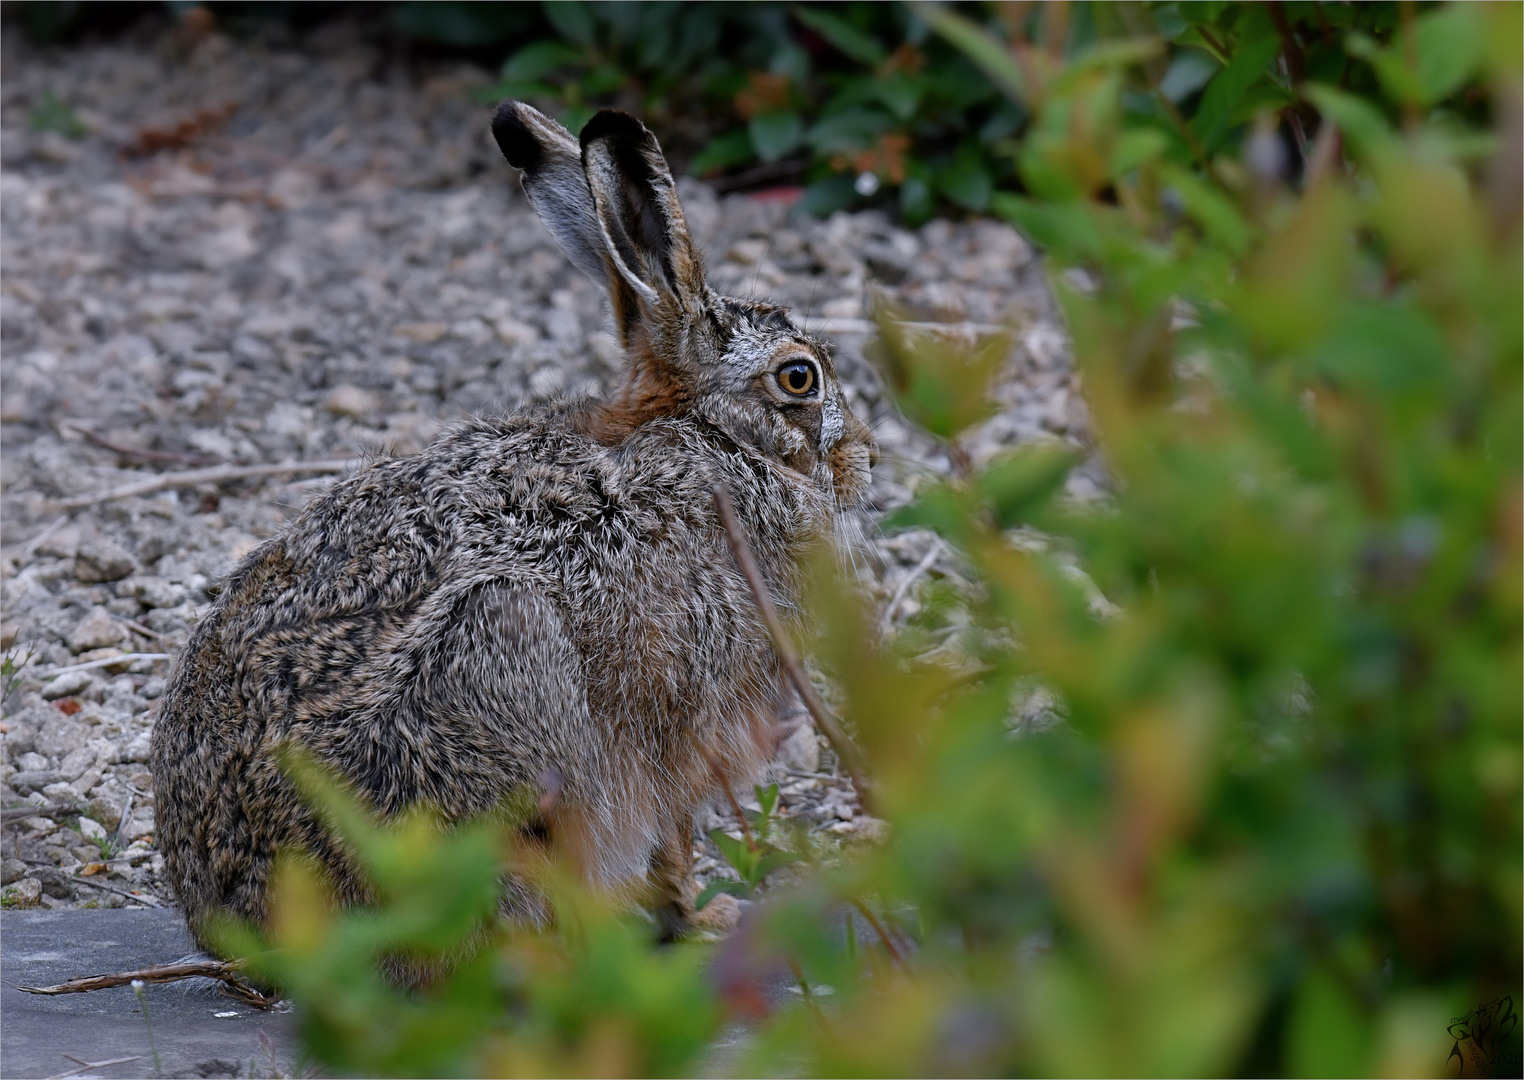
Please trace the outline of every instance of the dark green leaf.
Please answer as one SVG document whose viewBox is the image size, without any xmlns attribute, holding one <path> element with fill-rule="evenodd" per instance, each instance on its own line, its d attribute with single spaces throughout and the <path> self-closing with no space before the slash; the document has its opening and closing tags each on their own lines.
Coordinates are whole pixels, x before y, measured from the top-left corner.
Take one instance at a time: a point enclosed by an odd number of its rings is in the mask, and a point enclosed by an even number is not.
<svg viewBox="0 0 1524 1080">
<path fill-rule="evenodd" d="M 743 898 L 748 898 L 752 895 L 754 890 L 744 882 L 731 879 L 716 879 L 710 881 L 698 894 L 694 902 L 694 911 L 701 911 L 715 896 L 724 893 Z"/>
<path fill-rule="evenodd" d="M 591 7 L 583 0 L 545 0 L 541 5 L 547 19 L 563 38 L 585 48 L 590 48 L 595 44 L 596 25 Z"/>
<path fill-rule="evenodd" d="M 881 45 L 871 37 L 821 7 L 807 7 L 803 5 L 794 5 L 789 9 L 799 21 L 814 30 L 839 50 L 858 62 L 872 66 L 882 64 L 887 55 Z"/>
<path fill-rule="evenodd" d="M 805 126 L 799 112 L 788 110 L 759 115 L 752 118 L 748 126 L 751 144 L 758 157 L 767 162 L 777 161 L 800 146 Z"/>
<path fill-rule="evenodd" d="M 1277 37 L 1267 35 L 1246 46 L 1234 56 L 1230 64 L 1208 81 L 1196 115 L 1190 124 L 1208 150 L 1217 150 L 1227 134 L 1239 103 L 1251 87 L 1263 78 L 1280 51 L 1280 43 Z"/>
<path fill-rule="evenodd" d="M 580 64 L 584 57 L 583 51 L 559 41 L 545 40 L 526 46 L 503 63 L 500 77 L 506 82 L 530 82 L 538 80 L 555 71 Z"/>
<path fill-rule="evenodd" d="M 1080 458 L 1072 447 L 1060 444 L 1029 447 L 992 462 L 978 475 L 976 482 L 981 494 L 993 511 L 999 528 L 1006 529 L 1030 523 L 1033 518 L 1062 487 L 1070 471 Z"/>
<path fill-rule="evenodd" d="M 690 161 L 690 170 L 694 175 L 707 176 L 750 161 L 754 155 L 751 136 L 748 130 L 738 130 L 718 137 L 712 141 Z"/>
</svg>

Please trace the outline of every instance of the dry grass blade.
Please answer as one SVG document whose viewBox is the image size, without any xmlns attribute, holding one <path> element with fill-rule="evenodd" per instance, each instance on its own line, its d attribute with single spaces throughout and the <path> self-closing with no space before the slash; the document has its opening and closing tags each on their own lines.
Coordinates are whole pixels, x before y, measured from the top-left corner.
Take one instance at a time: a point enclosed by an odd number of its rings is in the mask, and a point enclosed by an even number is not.
<svg viewBox="0 0 1524 1080">
<path fill-rule="evenodd" d="M 729 493 L 722 484 L 716 483 L 712 490 L 715 505 L 737 564 L 748 584 L 771 637 L 780 661 L 800 697 L 821 731 L 828 739 L 848 774 L 864 810 L 876 817 L 873 801 L 865 780 L 856 748 L 845 735 L 835 717 L 820 699 L 804 670 L 791 638 L 778 614 L 756 563 L 749 543 L 736 517 Z"/>
</svg>

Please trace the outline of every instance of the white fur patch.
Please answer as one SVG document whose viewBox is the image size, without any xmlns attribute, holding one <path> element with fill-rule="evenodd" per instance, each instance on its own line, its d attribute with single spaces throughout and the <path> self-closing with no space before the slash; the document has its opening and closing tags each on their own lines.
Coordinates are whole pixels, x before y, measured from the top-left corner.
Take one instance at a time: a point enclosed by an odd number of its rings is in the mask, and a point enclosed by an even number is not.
<svg viewBox="0 0 1524 1080">
<path fill-rule="evenodd" d="M 829 397 L 822 403 L 822 416 L 819 451 L 825 452 L 834 447 L 841 437 L 844 429 L 844 421 L 841 406 L 834 397 Z"/>
</svg>

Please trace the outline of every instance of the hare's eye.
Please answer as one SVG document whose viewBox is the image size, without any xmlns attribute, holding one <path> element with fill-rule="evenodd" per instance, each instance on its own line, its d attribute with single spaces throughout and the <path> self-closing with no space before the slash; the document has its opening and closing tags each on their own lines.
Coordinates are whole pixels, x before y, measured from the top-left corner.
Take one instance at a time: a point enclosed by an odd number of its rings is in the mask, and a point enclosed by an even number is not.
<svg viewBox="0 0 1524 1080">
<path fill-rule="evenodd" d="M 777 382 L 784 391 L 795 396 L 806 396 L 814 390 L 816 383 L 816 374 L 812 365 L 805 362 L 795 362 L 786 365 L 777 372 Z"/>
</svg>

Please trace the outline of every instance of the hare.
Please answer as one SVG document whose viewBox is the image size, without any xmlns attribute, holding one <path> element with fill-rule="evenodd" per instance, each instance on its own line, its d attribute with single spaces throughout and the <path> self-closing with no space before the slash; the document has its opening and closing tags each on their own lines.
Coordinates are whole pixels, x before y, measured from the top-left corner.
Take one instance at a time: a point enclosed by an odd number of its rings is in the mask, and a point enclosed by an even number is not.
<svg viewBox="0 0 1524 1080">
<path fill-rule="evenodd" d="M 764 766 L 774 747 L 770 718 L 782 676 L 752 595 L 736 568 L 712 500 L 712 485 L 724 484 L 775 598 L 793 600 L 804 553 L 831 536 L 839 509 L 865 495 L 877 451 L 868 429 L 848 408 L 826 345 L 802 332 L 781 307 L 711 292 L 657 139 L 631 115 L 600 111 L 576 137 L 525 103 L 504 102 L 491 129 L 533 207 L 573 264 L 606 285 L 626 364 L 622 383 L 609 398 L 573 400 L 455 426 L 417 456 L 375 461 L 341 481 L 237 565 L 176 663 L 152 737 L 158 836 L 167 874 L 199 945 L 215 950 L 206 928 L 219 913 L 264 922 L 271 862 L 281 849 L 305 849 L 321 862 L 342 903 L 366 903 L 367 886 L 277 765 L 281 745 L 293 742 L 345 779 L 384 817 L 422 803 L 450 821 L 481 814 L 515 791 L 553 786 L 543 819 L 525 827 L 554 833 L 591 883 L 644 887 L 666 937 L 690 925 L 692 818 L 725 781 L 743 784 Z"/>
</svg>

